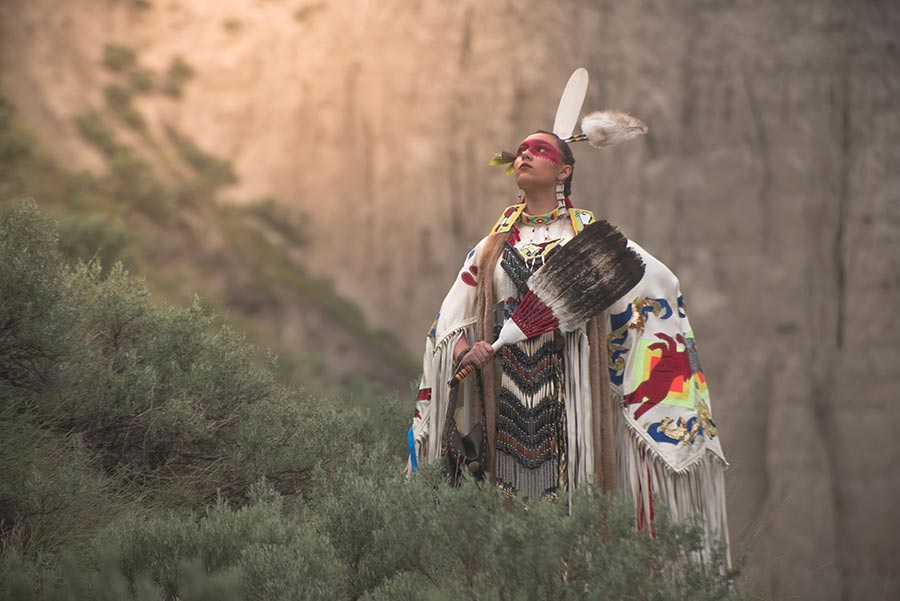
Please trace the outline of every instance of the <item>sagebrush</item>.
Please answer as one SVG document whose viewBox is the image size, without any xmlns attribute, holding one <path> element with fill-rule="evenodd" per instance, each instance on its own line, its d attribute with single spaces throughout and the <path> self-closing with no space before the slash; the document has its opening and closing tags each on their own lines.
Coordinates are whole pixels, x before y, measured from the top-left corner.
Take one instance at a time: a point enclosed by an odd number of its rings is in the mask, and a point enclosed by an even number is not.
<svg viewBox="0 0 900 601">
<path fill-rule="evenodd" d="M 698 525 L 658 522 L 656 539 L 634 532 L 632 511 L 587 487 L 576 492 L 570 509 L 565 501 L 524 504 L 474 481 L 452 490 L 435 466 L 424 466 L 411 482 L 403 477 L 406 413 L 395 398 L 359 407 L 340 397 L 318 398 L 277 381 L 270 367 L 254 365 L 254 346 L 196 301 L 189 308 L 155 304 L 143 283 L 119 264 L 104 270 L 97 261 L 71 263 L 60 252 L 56 225 L 28 201 L 1 213 L 0 224 L 0 596 L 12 599 L 549 599 L 729 599 L 739 597 L 721 561 L 699 564 L 693 554 L 702 540 Z"/>
</svg>

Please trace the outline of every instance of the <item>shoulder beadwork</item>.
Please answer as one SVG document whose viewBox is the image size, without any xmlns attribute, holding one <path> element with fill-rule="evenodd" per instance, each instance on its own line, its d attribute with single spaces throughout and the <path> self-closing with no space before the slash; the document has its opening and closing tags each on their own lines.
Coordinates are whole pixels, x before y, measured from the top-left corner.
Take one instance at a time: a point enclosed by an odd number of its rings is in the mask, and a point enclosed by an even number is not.
<svg viewBox="0 0 900 601">
<path fill-rule="evenodd" d="M 584 228 L 587 225 L 595 221 L 594 214 L 590 210 L 570 208 L 569 213 L 573 228 L 576 234 L 580 233 Z"/>
<path fill-rule="evenodd" d="M 500 233 L 509 231 L 518 219 L 525 207 L 524 203 L 517 204 L 507 207 L 491 230 L 490 234 Z"/>
</svg>

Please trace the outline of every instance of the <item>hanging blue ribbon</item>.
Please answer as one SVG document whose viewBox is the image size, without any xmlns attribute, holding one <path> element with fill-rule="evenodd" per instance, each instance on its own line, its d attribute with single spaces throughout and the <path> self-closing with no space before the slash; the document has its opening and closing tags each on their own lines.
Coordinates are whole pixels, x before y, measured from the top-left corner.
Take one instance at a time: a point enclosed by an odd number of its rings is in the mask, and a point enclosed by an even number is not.
<svg viewBox="0 0 900 601">
<path fill-rule="evenodd" d="M 417 462 L 415 446 L 415 441 L 412 427 L 410 427 L 408 431 L 408 442 L 410 457 L 411 469 L 414 474 L 417 470 Z"/>
</svg>

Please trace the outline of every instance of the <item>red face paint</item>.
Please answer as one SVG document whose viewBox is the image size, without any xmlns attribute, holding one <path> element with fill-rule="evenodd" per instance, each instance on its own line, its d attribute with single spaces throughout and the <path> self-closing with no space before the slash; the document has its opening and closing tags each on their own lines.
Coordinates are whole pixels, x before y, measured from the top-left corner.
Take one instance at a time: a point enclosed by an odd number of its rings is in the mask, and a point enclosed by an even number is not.
<svg viewBox="0 0 900 601">
<path fill-rule="evenodd" d="M 521 156 L 526 150 L 534 157 L 548 160 L 555 164 L 562 163 L 562 155 L 559 149 L 552 143 L 539 138 L 530 138 L 523 141 L 517 151 L 517 155 Z"/>
</svg>

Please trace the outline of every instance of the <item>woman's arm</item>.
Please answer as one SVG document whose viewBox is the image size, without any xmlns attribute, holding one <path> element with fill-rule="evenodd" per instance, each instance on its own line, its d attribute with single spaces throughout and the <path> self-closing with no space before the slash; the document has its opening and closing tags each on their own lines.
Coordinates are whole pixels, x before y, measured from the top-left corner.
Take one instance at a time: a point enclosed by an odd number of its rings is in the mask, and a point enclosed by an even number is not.
<svg viewBox="0 0 900 601">
<path fill-rule="evenodd" d="M 455 361 L 459 363 L 460 357 L 464 352 L 465 354 L 457 368 L 461 368 L 469 364 L 474 364 L 479 370 L 492 360 L 494 352 L 493 347 L 485 341 L 480 341 L 476 343 L 470 348 L 464 333 L 459 339 L 454 347 L 453 356 Z"/>
<path fill-rule="evenodd" d="M 469 349 L 469 344 L 464 333 L 459 339 L 456 344 L 453 351 L 453 356 L 455 361 L 458 362 L 461 354 Z"/>
<path fill-rule="evenodd" d="M 471 362 L 480 367 L 489 362 L 492 349 L 487 343 L 479 342 L 470 348 L 469 339 L 474 338 L 474 318 L 476 310 L 476 296 L 479 254 L 484 242 L 484 239 L 468 253 L 459 272 L 443 302 L 427 337 L 423 359 L 423 373 L 416 399 L 416 410 L 412 424 L 411 459 L 408 472 L 416 471 L 413 458 L 420 461 L 436 458 L 440 434 L 435 425 L 446 410 L 447 394 L 447 381 L 453 374 L 459 360 L 465 365 Z"/>
</svg>

